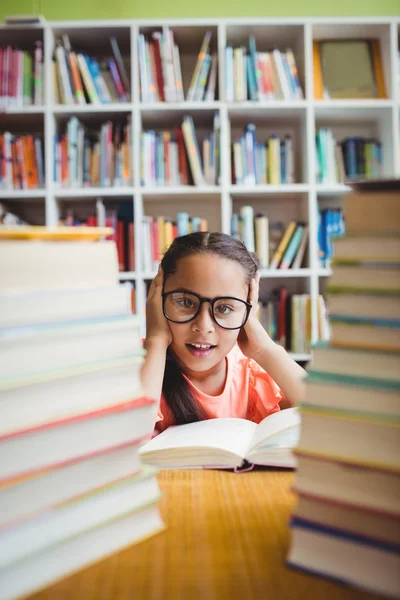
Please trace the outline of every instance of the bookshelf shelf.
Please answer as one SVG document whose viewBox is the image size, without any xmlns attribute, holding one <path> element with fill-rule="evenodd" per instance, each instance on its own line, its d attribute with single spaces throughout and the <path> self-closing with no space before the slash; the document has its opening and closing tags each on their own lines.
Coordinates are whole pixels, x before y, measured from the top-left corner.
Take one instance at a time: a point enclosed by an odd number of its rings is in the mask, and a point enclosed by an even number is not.
<svg viewBox="0 0 400 600">
<path fill-rule="evenodd" d="M 293 359 L 294 360 L 298 362 L 308 362 L 311 358 L 311 353 L 290 353 L 290 354 Z"/>
<path fill-rule="evenodd" d="M 400 89 L 397 64 L 400 36 L 400 18 L 353 17 L 349 18 L 249 18 L 206 19 L 94 20 L 48 22 L 38 27 L 0 27 L 0 44 L 31 51 L 38 40 L 43 44 L 44 67 L 42 104 L 0 110 L 0 128 L 13 134 L 38 136 L 42 142 L 46 188 L 25 190 L 0 190 L 0 200 L 22 208 L 26 202 L 26 214 L 37 212 L 34 223 L 55 226 L 70 201 L 76 211 L 93 211 L 98 198 L 102 198 L 106 207 L 122 205 L 134 214 L 134 236 L 136 269 L 119 273 L 120 281 L 133 281 L 136 292 L 136 312 L 143 315 L 147 283 L 156 275 L 142 262 L 143 242 L 141 224 L 143 216 L 175 218 L 178 211 L 187 211 L 190 215 L 208 219 L 209 226 L 230 234 L 231 215 L 245 205 L 250 205 L 273 221 L 280 221 L 287 225 L 291 219 L 309 224 L 310 239 L 302 268 L 288 271 L 264 269 L 261 273 L 264 291 L 270 292 L 273 285 L 284 285 L 292 293 L 310 293 L 312 300 L 312 341 L 317 339 L 318 329 L 317 296 L 323 288 L 331 270 L 318 268 L 318 207 L 340 207 L 340 197 L 350 189 L 342 184 L 319 184 L 315 178 L 315 136 L 320 128 L 331 128 L 334 138 L 359 137 L 380 139 L 383 150 L 383 176 L 400 176 Z M 69 119 L 74 116 L 91 132 L 97 132 L 104 123 L 112 121 L 113 125 L 129 119 L 131 124 L 130 177 L 120 180 L 127 185 L 108 187 L 63 188 L 54 184 L 55 136 L 64 136 Z M 219 184 L 201 187 L 191 186 L 141 187 L 141 133 L 151 130 L 158 133 L 180 127 L 185 114 L 192 117 L 199 141 L 212 133 L 215 114 L 219 115 L 221 160 Z M 388 99 L 354 100 L 313 100 L 313 41 L 345 38 L 375 38 L 380 40 L 383 73 Z M 248 46 L 250 35 L 254 36 L 258 51 L 267 52 L 274 47 L 293 50 L 304 99 L 228 102 L 225 86 L 227 70 L 225 48 Z M 113 102 L 105 104 L 60 104 L 54 92 L 52 65 L 56 44 L 63 35 L 68 35 L 73 50 L 101 60 L 112 57 L 110 38 L 116 36 L 129 79 L 130 94 L 113 96 Z M 294 184 L 237 185 L 232 183 L 231 160 L 232 142 L 241 136 L 248 123 L 256 124 L 256 141 L 264 142 L 272 135 L 293 137 Z M 172 31 L 180 54 L 184 102 L 142 102 L 140 84 L 139 35 L 144 34 L 147 38 L 167 25 Z M 204 35 L 208 30 L 212 33 L 210 50 L 217 53 L 217 74 L 214 101 L 186 100 L 190 82 Z M 296 360 L 309 360 L 309 354 L 294 355 Z"/>
<path fill-rule="evenodd" d="M 108 198 L 113 198 L 133 197 L 134 193 L 134 187 L 97 187 L 95 188 L 74 188 L 54 189 L 53 192 L 54 197 L 60 199 L 65 198 L 78 200 L 82 198 L 95 198 L 99 197 Z"/>
</svg>

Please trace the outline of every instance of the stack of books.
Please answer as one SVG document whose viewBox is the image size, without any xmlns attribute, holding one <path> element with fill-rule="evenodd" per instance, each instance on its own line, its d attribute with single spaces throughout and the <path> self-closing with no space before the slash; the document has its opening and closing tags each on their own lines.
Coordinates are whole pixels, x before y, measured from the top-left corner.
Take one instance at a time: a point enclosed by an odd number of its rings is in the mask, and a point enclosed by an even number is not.
<svg viewBox="0 0 400 600">
<path fill-rule="evenodd" d="M 56 103 L 85 105 L 90 104 L 100 105 L 116 102 L 128 102 L 130 97 L 130 82 L 117 40 L 114 36 L 109 39 L 113 57 L 108 57 L 103 60 L 98 60 L 83 52 L 77 52 L 72 48 L 68 34 L 64 34 L 56 43 L 55 57 L 52 63 L 53 85 Z"/>
<path fill-rule="evenodd" d="M 45 184 L 43 148 L 42 139 L 36 136 L 30 135 L 17 136 L 7 131 L 0 134 L 0 190 L 21 190 L 42 188 Z"/>
<path fill-rule="evenodd" d="M 153 31 L 150 37 L 140 33 L 138 37 L 138 47 L 140 74 L 141 99 L 142 103 L 165 102 L 183 102 L 185 98 L 179 47 L 175 40 L 173 30 L 167 26 L 163 26 L 162 31 Z M 210 44 L 212 35 L 211 31 L 206 31 L 197 58 L 186 97 L 187 101 L 205 101 L 209 102 L 215 99 L 217 76 L 217 53 L 210 50 Z"/>
<path fill-rule="evenodd" d="M 278 184 L 290 184 L 295 182 L 294 165 L 294 150 L 292 136 L 286 135 L 282 140 L 276 135 L 272 135 L 264 142 L 256 142 L 256 127 L 255 123 L 249 123 L 245 128 L 243 135 L 239 138 L 234 140 L 232 146 L 232 167 L 233 183 L 239 185 Z"/>
<path fill-rule="evenodd" d="M 11 108 L 20 108 L 33 105 L 38 106 L 43 104 L 43 43 L 37 40 L 32 51 L 25 51 L 8 45 L 0 48 L 0 108 L 4 109 Z"/>
<path fill-rule="evenodd" d="M 202 141 L 202 153 L 200 148 L 193 119 L 191 116 L 184 116 L 181 127 L 176 127 L 173 132 L 169 131 L 156 132 L 151 130 L 141 133 L 141 185 L 147 187 L 188 185 L 193 184 L 197 186 L 212 185 L 218 184 L 220 176 L 220 118 L 217 112 L 213 119 L 213 129 L 211 133 L 205 136 Z"/>
<path fill-rule="evenodd" d="M 318 345 L 314 350 L 308 380 L 306 400 L 301 404 L 302 430 L 298 448 L 298 472 L 295 486 L 300 498 L 292 522 L 293 536 L 289 562 L 293 566 L 375 592 L 398 598 L 400 587 L 399 571 L 400 559 L 400 400 L 400 184 L 399 180 L 375 185 L 365 182 L 353 186 L 355 191 L 345 197 L 343 206 L 347 229 L 346 236 L 334 241 L 334 261 L 333 276 L 327 291 L 332 337 L 329 345 Z"/>
<path fill-rule="evenodd" d="M 126 186 L 131 183 L 131 162 L 132 134 L 130 117 L 128 116 L 125 120 L 117 122 L 108 121 L 102 124 L 99 130 L 90 130 L 75 117 L 69 119 L 65 128 L 65 133 L 55 136 L 54 159 L 54 182 L 59 186 L 67 188 L 97 186 L 101 187 Z"/>
<path fill-rule="evenodd" d="M 117 252 L 114 242 L 97 242 L 98 237 L 110 234 L 109 228 L 62 228 L 58 230 L 22 227 L 0 227 L 0 397 L 2 409 L 0 432 L 0 565 L 1 597 L 5 600 L 25 595 L 128 545 L 161 530 L 163 526 L 158 511 L 159 491 L 155 471 L 141 468 L 139 445 L 151 437 L 155 418 L 155 403 L 142 395 L 140 380 L 142 353 L 138 318 L 132 315 L 130 285 L 119 286 Z"/>
<path fill-rule="evenodd" d="M 292 50 L 288 47 L 285 51 L 281 51 L 277 48 L 273 48 L 266 52 L 257 51 L 255 36 L 249 36 L 249 50 L 244 46 L 234 48 L 230 46 L 225 47 L 225 90 L 227 102 L 286 100 L 300 100 L 304 98 L 303 91 L 299 81 L 295 58 Z"/>
</svg>

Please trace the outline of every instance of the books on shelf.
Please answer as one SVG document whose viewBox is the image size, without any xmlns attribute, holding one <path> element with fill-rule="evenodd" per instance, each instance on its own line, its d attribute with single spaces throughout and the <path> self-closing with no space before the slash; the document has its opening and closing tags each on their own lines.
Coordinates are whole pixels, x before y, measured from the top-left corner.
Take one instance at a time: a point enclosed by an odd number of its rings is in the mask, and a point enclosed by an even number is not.
<svg viewBox="0 0 400 600">
<path fill-rule="evenodd" d="M 163 255 L 176 237 L 199 231 L 208 231 L 208 223 L 206 219 L 194 216 L 192 218 L 187 212 L 178 212 L 175 219 L 162 216 L 155 217 L 147 216 L 143 216 L 141 232 L 142 248 L 142 268 L 147 274 L 157 270 L 160 261 Z"/>
<path fill-rule="evenodd" d="M 279 269 L 286 270 L 290 268 L 296 269 L 301 267 L 304 261 L 308 243 L 309 227 L 303 223 L 290 222 L 286 229 L 281 222 L 269 222 L 268 217 L 260 213 L 254 214 L 253 206 L 242 206 L 239 213 L 233 213 L 231 219 L 231 235 L 244 243 L 250 252 L 256 252 L 262 269 Z"/>
<path fill-rule="evenodd" d="M 43 54 L 43 42 L 39 40 L 34 43 L 34 48 L 27 50 L 23 50 L 19 48 L 15 48 L 11 45 L 0 47 L 0 109 L 22 109 L 29 106 L 41 106 L 44 102 L 44 77 Z"/>
<path fill-rule="evenodd" d="M 57 40 L 52 65 L 52 80 L 55 102 L 59 104 L 76 104 L 81 105 L 92 104 L 96 105 L 130 101 L 130 86 L 129 79 L 119 47 L 117 39 L 113 35 L 109 40 L 113 56 L 100 59 L 90 57 L 87 53 L 77 52 L 72 48 L 68 34 L 64 34 L 61 38 Z"/>
<path fill-rule="evenodd" d="M 201 154 L 198 139 L 192 117 L 185 116 L 180 128 L 176 127 L 173 131 L 164 131 L 160 132 L 146 131 L 141 133 L 141 184 L 146 187 L 193 185 L 199 186 L 208 185 L 218 185 L 220 176 L 220 123 L 219 114 L 215 113 L 212 133 L 203 137 Z"/>
<path fill-rule="evenodd" d="M 226 46 L 225 51 L 225 87 L 226 101 L 231 102 L 285 100 L 300 100 L 304 98 L 303 91 L 299 81 L 298 72 L 293 51 L 289 48 L 283 51 L 275 47 L 266 52 L 257 51 L 255 37 L 250 35 L 248 47 L 242 46 L 238 47 Z"/>
<path fill-rule="evenodd" d="M 127 116 L 124 120 L 119 122 L 108 121 L 102 124 L 99 130 L 92 130 L 75 117 L 71 117 L 66 124 L 64 133 L 54 136 L 54 183 L 64 188 L 73 188 L 97 186 L 102 187 L 123 186 L 130 185 L 132 181 L 132 133 L 130 116 Z"/>
<path fill-rule="evenodd" d="M 398 271 L 391 290 L 372 275 L 386 266 L 379 249 L 385 224 L 378 219 L 375 232 L 371 219 L 367 219 L 365 227 L 371 241 L 376 240 L 369 253 L 360 254 L 361 262 L 351 261 L 347 264 L 345 254 L 333 261 L 333 274 L 342 264 L 353 271 L 341 275 L 340 285 L 328 286 L 327 295 L 332 336 L 329 344 L 318 344 L 313 348 L 312 359 L 308 374 L 306 395 L 300 406 L 302 427 L 297 453 L 299 462 L 295 486 L 299 496 L 292 523 L 292 546 L 288 562 L 298 568 L 341 581 L 375 593 L 396 597 L 399 589 L 398 573 L 400 532 L 399 519 L 400 464 L 398 451 L 400 438 L 399 383 L 399 291 L 396 287 L 400 270 L 400 254 L 393 255 L 390 269 Z M 344 217 L 352 234 L 333 241 L 335 250 L 347 240 L 347 253 L 357 235 L 363 236 L 363 219 L 369 207 L 374 214 L 392 205 L 392 220 L 385 235 L 400 234 L 400 211 L 393 206 L 393 191 L 384 189 L 365 192 L 361 189 L 347 195 L 343 204 Z M 394 303 L 390 312 L 388 302 Z"/>
<path fill-rule="evenodd" d="M 385 84 L 382 65 L 380 39 L 350 39 L 343 38 L 339 39 L 329 39 L 313 42 L 314 99 L 351 99 L 386 98 Z"/>
<path fill-rule="evenodd" d="M 9 229 L 0 241 L 0 314 L 0 354 L 8 359 L 0 364 L 0 396 L 6 410 L 0 426 L 0 450 L 2 458 L 0 469 L 0 573 L 2 598 L 10 599 L 31 593 L 126 546 L 163 529 L 157 506 L 160 495 L 154 470 L 142 467 L 138 448 L 152 435 L 155 416 L 155 403 L 143 396 L 140 379 L 143 356 L 138 318 L 131 314 L 130 286 L 118 284 L 118 263 L 115 243 L 110 241 L 85 241 L 86 229 L 77 227 L 79 241 L 63 242 L 65 228 L 52 230 L 53 240 L 17 241 L 11 239 L 13 230 L 17 234 L 21 228 Z M 92 236 L 103 237 L 106 229 L 92 229 Z M 41 228 L 31 228 L 31 238 L 40 237 Z"/>
<path fill-rule="evenodd" d="M 355 178 L 364 179 L 372 179 L 381 177 L 382 167 L 382 145 L 379 140 L 360 137 L 348 137 L 340 141 L 336 140 L 331 129 L 327 128 L 320 128 L 317 133 L 316 138 L 316 146 L 317 170 L 316 177 L 318 183 L 329 184 L 342 183 L 349 179 Z"/>
<path fill-rule="evenodd" d="M 249 123 L 245 128 L 243 135 L 239 138 L 233 140 L 232 147 L 232 184 L 253 186 L 259 184 L 289 184 L 295 182 L 294 165 L 294 149 L 292 136 L 288 135 L 281 139 L 276 135 L 272 135 L 264 142 L 256 142 L 256 127 L 255 123 Z"/>
<path fill-rule="evenodd" d="M 259 301 L 258 318 L 270 337 L 289 351 L 296 354 L 306 354 L 310 351 L 311 331 L 311 299 L 309 294 L 290 294 L 285 287 L 273 290 L 266 298 Z M 325 301 L 320 294 L 317 301 L 318 327 L 318 340 L 329 340 L 330 332 L 327 322 Z"/>
<path fill-rule="evenodd" d="M 245 419 L 234 418 L 218 418 L 170 427 L 145 444 L 141 449 L 141 458 L 145 463 L 162 467 L 220 467 L 248 470 L 249 465 L 263 465 L 288 468 L 295 468 L 296 462 L 291 449 L 297 444 L 300 426 L 299 416 L 296 408 L 290 408 L 270 415 L 258 424 Z"/>
<path fill-rule="evenodd" d="M 44 171 L 44 163 L 43 146 L 41 137 L 32 135 L 14 135 L 7 131 L 0 133 L 0 190 L 23 190 L 43 188 L 45 184 Z"/>
<path fill-rule="evenodd" d="M 149 36 L 139 32 L 138 45 L 141 98 L 142 103 L 163 102 L 181 102 L 185 100 L 179 47 L 175 42 L 173 29 L 165 25 L 161 31 L 155 31 Z M 191 101 L 211 101 L 215 99 L 217 76 L 217 53 L 210 50 L 211 32 L 206 31 L 197 59 L 187 93 L 186 100 Z"/>
</svg>

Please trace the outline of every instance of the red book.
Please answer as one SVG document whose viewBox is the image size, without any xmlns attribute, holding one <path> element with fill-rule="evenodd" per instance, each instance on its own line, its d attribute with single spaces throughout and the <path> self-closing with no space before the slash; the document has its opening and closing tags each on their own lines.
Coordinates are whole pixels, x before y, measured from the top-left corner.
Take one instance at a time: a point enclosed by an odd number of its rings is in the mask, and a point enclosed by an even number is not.
<svg viewBox="0 0 400 600">
<path fill-rule="evenodd" d="M 119 271 L 125 271 L 124 248 L 124 221 L 117 221 L 117 228 L 116 241 L 118 257 L 119 267 Z"/>
<path fill-rule="evenodd" d="M 180 179 L 182 185 L 188 185 L 189 181 L 188 169 L 187 158 L 186 154 L 185 147 L 182 130 L 179 128 L 175 128 L 175 135 L 178 146 L 179 168 Z"/>
<path fill-rule="evenodd" d="M 128 271 L 134 271 L 135 269 L 135 250 L 134 223 L 132 222 L 133 223 L 128 223 L 128 254 L 127 258 L 128 262 Z"/>
<path fill-rule="evenodd" d="M 154 58 L 155 58 L 156 76 L 157 86 L 160 99 L 165 102 L 164 78 L 163 77 L 161 57 L 160 46 L 160 41 L 157 35 L 153 34 Z"/>
<path fill-rule="evenodd" d="M 4 95 L 3 90 L 4 85 L 3 81 L 4 73 L 3 64 L 5 48 L 0 47 L 0 97 L 1 99 Z"/>
<path fill-rule="evenodd" d="M 173 223 L 172 226 L 173 239 L 177 238 L 178 236 L 178 228 L 176 223 Z"/>
<path fill-rule="evenodd" d="M 152 253 L 153 261 L 158 263 L 161 259 L 161 255 L 159 245 L 159 244 L 158 221 L 156 217 L 152 219 L 151 230 Z"/>
</svg>

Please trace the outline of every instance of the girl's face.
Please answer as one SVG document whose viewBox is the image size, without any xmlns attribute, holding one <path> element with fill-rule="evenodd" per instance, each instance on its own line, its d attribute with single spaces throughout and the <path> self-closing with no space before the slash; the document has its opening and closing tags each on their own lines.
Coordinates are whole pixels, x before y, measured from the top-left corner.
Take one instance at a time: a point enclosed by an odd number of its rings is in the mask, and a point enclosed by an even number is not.
<svg viewBox="0 0 400 600">
<path fill-rule="evenodd" d="M 223 361 L 236 342 L 240 329 L 228 330 L 222 328 L 213 320 L 210 303 L 204 302 L 199 313 L 195 319 L 186 323 L 176 323 L 168 321 L 172 333 L 173 339 L 170 349 L 178 360 L 188 371 L 197 372 L 205 372 L 216 366 Z M 193 292 L 203 297 L 211 299 L 224 296 L 229 296 L 248 301 L 248 287 L 245 280 L 245 273 L 243 268 L 238 262 L 210 254 L 188 256 L 178 261 L 176 272 L 167 278 L 164 285 L 164 292 L 180 291 Z M 211 349 L 196 349 L 193 344 L 211 345 Z"/>
</svg>

